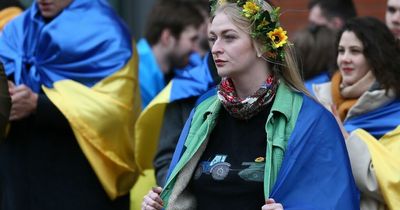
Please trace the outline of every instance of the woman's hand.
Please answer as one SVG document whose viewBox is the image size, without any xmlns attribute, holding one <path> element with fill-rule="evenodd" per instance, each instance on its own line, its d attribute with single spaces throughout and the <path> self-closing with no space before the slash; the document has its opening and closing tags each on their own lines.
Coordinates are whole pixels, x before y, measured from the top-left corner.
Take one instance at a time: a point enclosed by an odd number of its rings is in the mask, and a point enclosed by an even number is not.
<svg viewBox="0 0 400 210">
<path fill-rule="evenodd" d="M 10 81 L 8 82 L 9 88 L 9 92 L 11 97 L 12 107 L 11 105 L 10 117 L 10 121 L 19 120 L 29 116 L 30 115 L 36 111 L 38 98 L 38 94 L 34 93 L 30 88 L 25 85 L 15 86 L 15 84 Z"/>
<path fill-rule="evenodd" d="M 142 210 L 161 210 L 163 207 L 163 202 L 160 196 L 162 189 L 161 187 L 153 187 L 145 197 L 144 195 L 143 201 L 141 207 Z"/>
<path fill-rule="evenodd" d="M 262 210 L 282 210 L 284 209 L 282 205 L 283 204 L 277 203 L 276 203 L 274 199 L 270 198 L 266 200 L 266 205 L 262 206 Z"/>
</svg>

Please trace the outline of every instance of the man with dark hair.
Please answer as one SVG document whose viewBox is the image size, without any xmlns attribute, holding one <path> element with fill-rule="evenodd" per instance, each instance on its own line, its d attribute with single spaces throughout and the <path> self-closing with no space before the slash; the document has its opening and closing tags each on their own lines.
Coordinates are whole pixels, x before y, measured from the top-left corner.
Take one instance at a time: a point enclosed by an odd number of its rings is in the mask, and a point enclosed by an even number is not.
<svg viewBox="0 0 400 210">
<path fill-rule="evenodd" d="M 356 10 L 354 4 L 352 0 L 310 0 L 308 7 L 310 11 L 309 16 L 309 23 L 317 25 L 325 25 L 332 29 L 337 30 L 341 28 L 344 24 L 346 20 L 351 18 L 357 16 Z"/>
<path fill-rule="evenodd" d="M 178 0 L 159 0 L 150 13 L 145 34 L 145 38 L 139 41 L 137 47 L 139 55 L 139 79 L 142 103 L 143 108 L 147 106 L 150 102 L 165 86 L 171 78 L 173 78 L 174 73 L 172 69 L 186 67 L 189 63 L 189 57 L 193 51 L 198 37 L 198 30 L 200 26 L 204 21 L 204 18 L 197 8 L 189 2 Z"/>
<path fill-rule="evenodd" d="M 399 38 L 400 40 L 400 0 L 388 0 L 387 5 L 386 16 L 386 24 L 398 40 Z"/>
</svg>

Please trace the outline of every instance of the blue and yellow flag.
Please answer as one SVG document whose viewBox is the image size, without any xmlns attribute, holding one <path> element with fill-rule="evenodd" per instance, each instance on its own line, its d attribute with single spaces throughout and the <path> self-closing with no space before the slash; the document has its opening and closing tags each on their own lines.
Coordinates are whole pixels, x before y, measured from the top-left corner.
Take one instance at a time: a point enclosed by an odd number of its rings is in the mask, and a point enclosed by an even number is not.
<svg viewBox="0 0 400 210">
<path fill-rule="evenodd" d="M 5 8 L 1 10 L 0 11 L 0 31 L 2 31 L 2 30 L 6 24 L 17 16 L 21 13 L 22 13 L 22 10 L 18 7 L 7 7 L 9 8 Z"/>
<path fill-rule="evenodd" d="M 174 101 L 191 97 L 196 97 L 201 95 L 211 88 L 215 86 L 208 64 L 209 55 L 207 55 L 197 67 L 175 71 L 175 76 L 169 83 L 151 102 L 144 110 L 141 114 L 135 126 L 135 158 L 140 171 L 142 174 L 131 192 L 131 210 L 139 208 L 143 197 L 155 184 L 155 180 L 153 166 L 153 159 L 155 155 L 158 143 L 166 106 L 170 103 Z"/>
<path fill-rule="evenodd" d="M 344 124 L 345 129 L 349 132 L 353 131 L 360 128 L 365 130 L 377 139 L 381 138 L 383 136 L 387 133 L 395 129 L 400 123 L 400 100 L 397 99 L 385 105 L 370 112 L 353 117 L 345 121 Z"/>
<path fill-rule="evenodd" d="M 352 210 L 359 209 L 359 192 L 354 181 L 346 148 L 343 137 L 335 120 L 331 114 L 324 108 L 308 97 L 303 95 L 303 103 L 294 128 L 289 138 L 285 155 L 276 180 L 269 195 L 265 195 L 266 198 L 273 198 L 284 206 L 285 210 L 316 210 L 329 209 Z M 192 118 L 189 118 L 182 133 L 169 170 L 169 176 L 178 162 L 185 149 L 184 144 L 188 134 Z M 217 91 L 210 91 L 209 97 Z M 204 101 L 207 97 L 199 99 Z"/>
<path fill-rule="evenodd" d="M 104 0 L 78 0 L 73 2 L 51 21 L 44 20 L 36 3 L 21 15 L 7 25 L 0 37 L 0 61 L 4 63 L 7 76 L 13 79 L 16 85 L 26 84 L 36 93 L 45 93 L 49 98 L 68 120 L 80 146 L 109 197 L 113 199 L 129 192 L 137 177 L 137 169 L 134 157 L 134 125 L 140 110 L 140 99 L 137 78 L 137 67 L 138 59 L 136 51 L 132 51 L 132 43 L 130 35 L 124 24 Z"/>
<path fill-rule="evenodd" d="M 391 210 L 399 209 L 400 205 L 400 136 L 400 125 L 397 128 L 388 133 L 378 140 L 370 134 L 364 130 L 360 129 L 356 130 L 355 133 L 367 146 L 371 156 L 372 163 L 379 186 L 379 189 L 385 201 L 386 206 Z"/>
<path fill-rule="evenodd" d="M 152 169 L 153 167 L 152 163 L 157 147 L 165 109 L 168 103 L 178 100 L 201 95 L 216 85 L 210 72 L 208 64 L 208 57 L 211 55 L 206 55 L 201 64 L 194 68 L 186 70 L 177 71 L 175 76 L 169 83 L 146 108 L 141 114 L 135 126 L 136 134 L 135 132 L 136 138 L 135 155 L 140 170 Z"/>
</svg>

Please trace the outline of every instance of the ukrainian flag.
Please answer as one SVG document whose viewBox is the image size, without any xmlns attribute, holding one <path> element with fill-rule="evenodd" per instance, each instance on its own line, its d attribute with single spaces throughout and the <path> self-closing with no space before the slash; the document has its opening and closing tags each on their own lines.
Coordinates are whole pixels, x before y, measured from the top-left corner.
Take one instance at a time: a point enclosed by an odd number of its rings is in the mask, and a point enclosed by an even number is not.
<svg viewBox="0 0 400 210">
<path fill-rule="evenodd" d="M 400 100 L 397 99 L 385 105 L 374 110 L 348 119 L 344 123 L 345 128 L 349 133 L 357 129 L 361 128 L 371 134 L 374 138 L 378 139 L 394 129 L 400 124 Z"/>
<path fill-rule="evenodd" d="M 390 132 L 389 132 L 381 138 L 379 140 L 375 138 L 370 134 L 364 130 L 360 129 L 356 130 L 355 133 L 367 146 L 371 156 L 373 166 L 379 186 L 379 189 L 383 197 L 388 208 L 392 210 L 397 209 L 400 207 L 400 138 L 400 126 Z"/>
<path fill-rule="evenodd" d="M 13 79 L 16 85 L 25 84 L 37 93 L 44 93 L 67 118 L 81 148 L 92 167 L 104 189 L 111 199 L 127 194 L 136 180 L 138 172 L 134 157 L 134 125 L 140 110 L 140 99 L 137 78 L 137 71 L 138 57 L 136 51 L 132 50 L 132 43 L 130 34 L 124 24 L 104 0 L 81 0 L 73 2 L 54 19 L 48 22 L 41 17 L 37 4 L 35 4 L 9 24 L 5 28 L 0 38 L 0 61 L 4 64 L 7 76 Z"/>
<path fill-rule="evenodd" d="M 152 163 L 157 147 L 165 109 L 168 104 L 174 101 L 191 97 L 200 96 L 210 89 L 215 86 L 215 83 L 210 72 L 208 64 L 209 55 L 206 55 L 201 64 L 194 68 L 187 70 L 177 71 L 175 77 L 169 83 L 145 109 L 141 114 L 135 126 L 136 134 L 135 133 L 136 138 L 135 155 L 137 162 L 140 171 L 153 168 Z"/>
<path fill-rule="evenodd" d="M 0 31 L 2 31 L 5 25 L 10 21 L 20 14 L 23 11 L 18 7 L 10 7 L 0 10 Z"/>
<path fill-rule="evenodd" d="M 178 100 L 201 95 L 216 85 L 215 83 L 209 69 L 210 55 L 206 55 L 199 66 L 189 69 L 175 71 L 176 75 L 169 83 L 144 110 L 139 117 L 135 127 L 135 157 L 141 176 L 131 192 L 131 209 L 135 210 L 139 208 L 143 197 L 156 183 L 155 182 L 153 166 L 152 162 L 155 155 L 159 140 L 165 110 L 167 105 L 172 102 Z"/>
</svg>

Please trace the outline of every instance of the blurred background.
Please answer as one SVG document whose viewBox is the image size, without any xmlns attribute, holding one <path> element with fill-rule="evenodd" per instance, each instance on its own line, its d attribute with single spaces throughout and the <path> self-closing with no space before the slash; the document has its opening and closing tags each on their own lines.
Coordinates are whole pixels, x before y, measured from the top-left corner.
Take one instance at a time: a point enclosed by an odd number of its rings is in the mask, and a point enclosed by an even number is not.
<svg viewBox="0 0 400 210">
<path fill-rule="evenodd" d="M 125 21 L 129 26 L 132 32 L 133 36 L 137 39 L 141 38 L 148 13 L 150 9 L 156 0 L 108 0 L 109 2 Z M 307 23 L 308 10 L 307 5 L 309 0 L 272 0 L 276 5 L 281 7 L 282 11 L 281 21 L 283 26 L 288 32 L 290 38 L 292 33 L 306 25 Z M 373 16 L 383 20 L 386 8 L 386 1 L 380 0 L 353 0 L 355 4 L 359 16 Z M 29 6 L 34 0 L 21 0 L 25 6 Z"/>
</svg>

